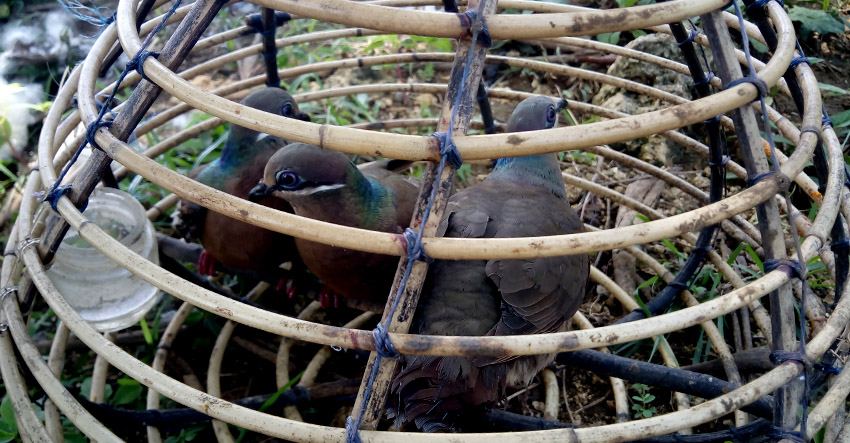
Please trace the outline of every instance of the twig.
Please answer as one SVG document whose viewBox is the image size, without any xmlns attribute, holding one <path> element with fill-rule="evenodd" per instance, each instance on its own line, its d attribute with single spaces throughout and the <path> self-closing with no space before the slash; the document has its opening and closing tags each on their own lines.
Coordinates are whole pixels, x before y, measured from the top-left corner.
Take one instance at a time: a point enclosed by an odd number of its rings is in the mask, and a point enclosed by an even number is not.
<svg viewBox="0 0 850 443">
<path fill-rule="evenodd" d="M 574 415 L 570 407 L 569 402 L 569 396 L 567 395 L 566 384 L 566 371 L 562 371 L 561 375 L 562 377 L 561 389 L 565 407 L 571 422 L 577 425 L 581 426 L 581 420 L 575 417 L 579 415 L 577 413 Z"/>
<path fill-rule="evenodd" d="M 0 211 L 0 229 L 2 229 L 11 218 L 13 214 L 19 210 L 23 195 L 17 184 L 11 188 L 7 197 Z"/>
<path fill-rule="evenodd" d="M 588 403 L 587 405 L 583 406 L 575 412 L 576 414 L 577 415 L 581 413 L 586 410 L 591 408 L 606 400 L 611 393 L 611 391 L 607 391 L 605 395 Z"/>
<path fill-rule="evenodd" d="M 186 384 L 193 388 L 203 391 L 205 390 L 199 379 L 189 363 L 176 352 L 170 352 L 170 359 L 166 361 L 183 376 L 183 379 Z"/>
<path fill-rule="evenodd" d="M 273 364 L 276 362 L 276 353 L 261 347 L 250 340 L 237 336 L 232 337 L 232 341 L 239 346 L 261 358 Z"/>
<path fill-rule="evenodd" d="M 513 399 L 517 397 L 523 393 L 540 385 L 540 383 L 539 382 L 535 382 L 524 388 L 508 396 L 505 400 L 505 402 L 508 402 Z"/>
</svg>

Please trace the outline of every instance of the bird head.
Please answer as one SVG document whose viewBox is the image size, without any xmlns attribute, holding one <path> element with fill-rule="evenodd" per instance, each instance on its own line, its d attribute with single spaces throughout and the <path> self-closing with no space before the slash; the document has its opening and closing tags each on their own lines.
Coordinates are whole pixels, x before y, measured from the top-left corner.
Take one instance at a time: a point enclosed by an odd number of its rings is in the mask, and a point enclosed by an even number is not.
<svg viewBox="0 0 850 443">
<path fill-rule="evenodd" d="M 508 120 L 506 130 L 508 132 L 518 132 L 547 129 L 555 127 L 557 123 L 560 110 L 565 109 L 567 105 L 567 101 L 563 99 L 560 100 L 545 96 L 533 96 L 522 101 L 517 106 Z"/>
<path fill-rule="evenodd" d="M 293 143 L 276 152 L 269 160 L 265 168 L 263 180 L 251 192 L 248 198 L 252 201 L 258 201 L 272 194 L 296 205 L 309 199 L 314 199 L 337 193 L 348 184 L 350 175 L 359 173 L 348 157 L 341 153 L 302 143 Z"/>
<path fill-rule="evenodd" d="M 244 105 L 270 113 L 304 121 L 310 121 L 310 117 L 306 114 L 300 111 L 297 103 L 289 93 L 282 89 L 274 87 L 269 87 L 252 92 L 240 102 Z"/>
<path fill-rule="evenodd" d="M 267 87 L 253 92 L 244 98 L 241 103 L 246 106 L 286 117 L 310 122 L 309 116 L 299 110 L 297 104 L 291 95 L 282 89 L 278 88 Z M 233 123 L 230 129 L 227 143 L 222 152 L 222 163 L 226 165 L 236 165 L 246 161 L 250 161 L 258 150 L 264 149 L 263 144 L 255 143 L 272 136 Z M 277 143 L 283 140 L 273 137 L 269 139 Z"/>
</svg>

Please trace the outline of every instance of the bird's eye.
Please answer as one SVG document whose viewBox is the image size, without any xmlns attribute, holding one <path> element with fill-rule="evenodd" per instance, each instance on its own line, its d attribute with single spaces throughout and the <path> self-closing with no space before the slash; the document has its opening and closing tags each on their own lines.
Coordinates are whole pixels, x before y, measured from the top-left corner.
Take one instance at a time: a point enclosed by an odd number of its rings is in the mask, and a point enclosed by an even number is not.
<svg viewBox="0 0 850 443">
<path fill-rule="evenodd" d="M 277 171 L 275 178 L 276 184 L 283 189 L 294 189 L 301 181 L 300 177 L 295 173 L 291 171 L 287 171 Z"/>
<path fill-rule="evenodd" d="M 547 112 L 547 123 L 554 123 L 556 119 L 557 115 L 557 112 L 553 106 L 549 106 Z"/>
<path fill-rule="evenodd" d="M 294 113 L 294 107 L 291 103 L 288 103 L 284 104 L 281 110 L 281 115 L 282 115 L 286 117 L 293 117 Z"/>
</svg>

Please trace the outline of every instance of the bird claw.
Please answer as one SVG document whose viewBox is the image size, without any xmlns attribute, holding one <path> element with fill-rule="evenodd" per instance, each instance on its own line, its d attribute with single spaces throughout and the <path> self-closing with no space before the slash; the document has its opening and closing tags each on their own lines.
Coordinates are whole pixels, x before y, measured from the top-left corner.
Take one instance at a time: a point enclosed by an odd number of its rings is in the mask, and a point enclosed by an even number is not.
<svg viewBox="0 0 850 443">
<path fill-rule="evenodd" d="M 287 286 L 286 293 L 289 299 L 291 299 L 295 297 L 296 293 L 296 287 L 293 281 L 291 279 L 287 284 Z"/>
</svg>

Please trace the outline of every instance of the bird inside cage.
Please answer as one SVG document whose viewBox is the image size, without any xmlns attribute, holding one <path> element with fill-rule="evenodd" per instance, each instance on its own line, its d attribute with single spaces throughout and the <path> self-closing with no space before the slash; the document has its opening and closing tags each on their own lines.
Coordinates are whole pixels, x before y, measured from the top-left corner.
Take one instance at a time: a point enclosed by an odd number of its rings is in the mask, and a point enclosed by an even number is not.
<svg viewBox="0 0 850 443">
<path fill-rule="evenodd" d="M 345 154 L 297 142 L 279 151 L 268 161 L 263 179 L 251 192 L 251 200 L 274 199 L 284 201 L 292 206 L 296 215 L 352 227 L 401 234 L 409 225 L 419 190 L 419 182 L 416 178 L 399 174 L 399 170 L 406 169 L 410 162 L 382 160 L 356 166 Z M 295 242 L 302 261 L 326 286 L 321 295 L 321 302 L 327 307 L 336 296 L 379 302 L 386 301 L 398 261 L 398 257 L 353 250 L 296 238 Z"/>
<path fill-rule="evenodd" d="M 186 200 L 181 200 L 174 214 L 173 226 L 178 234 L 189 241 L 200 241 L 204 249 L 198 264 L 199 273 L 213 275 L 219 263 L 232 270 L 245 271 L 267 271 L 272 274 L 277 273 L 279 264 L 297 259 L 297 254 L 291 237 L 233 219 Z M 199 182 L 238 197 L 247 199 L 252 188 L 262 176 L 265 165 L 275 152 L 288 144 L 287 140 L 233 124 L 230 129 L 220 157 L 211 163 L 191 172 L 190 176 Z M 308 121 L 309 117 L 300 111 L 297 104 L 290 94 L 279 88 L 268 87 L 252 92 L 242 101 L 243 105 L 281 116 Z M 272 208 L 291 213 L 291 207 L 284 201 L 277 199 L 267 199 L 259 203 Z"/>
<path fill-rule="evenodd" d="M 522 259 L 462 260 L 437 260 L 430 268 L 411 327 L 411 333 L 434 335 L 471 336 L 533 334 L 566 331 L 571 318 L 583 301 L 589 273 L 589 261 L 586 255 Z M 524 237 L 569 234 L 583 231 L 582 223 L 568 201 L 557 156 L 555 153 L 500 159 L 491 173 L 483 182 L 462 190 L 451 196 L 437 234 L 447 237 L 476 238 Z M 394 378 L 391 388 L 389 414 L 399 426 L 409 422 L 426 431 L 459 431 L 464 415 L 493 405 L 504 396 L 506 387 L 526 386 L 534 376 L 554 358 L 553 354 L 528 356 L 473 357 L 402 356 L 401 368 Z M 508 133 L 553 128 L 565 103 L 540 95 L 523 100 L 515 109 L 507 124 Z"/>
</svg>

